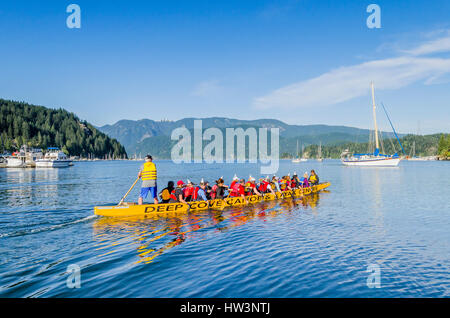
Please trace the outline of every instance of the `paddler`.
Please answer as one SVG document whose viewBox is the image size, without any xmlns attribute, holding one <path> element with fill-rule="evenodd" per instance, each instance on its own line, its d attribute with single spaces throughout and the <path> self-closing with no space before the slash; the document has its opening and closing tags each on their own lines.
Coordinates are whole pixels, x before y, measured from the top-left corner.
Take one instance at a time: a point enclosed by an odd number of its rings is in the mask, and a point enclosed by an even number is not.
<svg viewBox="0 0 450 318">
<path fill-rule="evenodd" d="M 211 198 L 212 191 L 212 187 L 210 185 L 208 181 L 203 182 L 205 183 L 205 191 L 207 199 L 210 200 Z"/>
<path fill-rule="evenodd" d="M 292 190 L 291 183 L 291 179 L 290 174 L 289 172 L 287 176 L 285 176 L 286 182 L 287 190 Z"/>
<path fill-rule="evenodd" d="M 152 161 L 152 155 L 146 155 L 145 159 L 145 163 L 142 165 L 138 174 L 138 178 L 142 179 L 141 191 L 138 200 L 138 204 L 141 205 L 143 204 L 143 199 L 146 198 L 149 192 L 154 201 L 154 204 L 158 204 L 157 193 L 157 172 L 156 165 Z"/>
<path fill-rule="evenodd" d="M 230 190 L 230 197 L 236 197 L 241 196 L 241 194 L 245 195 L 245 180 L 243 179 L 239 180 L 236 175 L 234 175 L 233 182 L 231 182 L 229 192 Z M 244 183 L 243 189 L 241 189 L 241 183 Z"/>
<path fill-rule="evenodd" d="M 170 196 L 172 192 L 174 189 L 174 183 L 173 181 L 169 181 L 168 184 L 168 186 L 162 190 L 159 194 L 162 203 L 168 203 L 170 200 Z"/>
<path fill-rule="evenodd" d="M 255 184 L 256 179 L 251 176 L 250 175 L 248 181 L 245 185 L 245 191 L 246 195 L 253 195 L 253 194 L 257 195 L 261 195 L 261 194 L 257 189 L 256 182 Z"/>
<path fill-rule="evenodd" d="M 311 185 L 315 185 L 319 184 L 319 178 L 317 174 L 316 174 L 314 170 L 311 170 L 311 174 L 309 178 L 309 182 Z"/>
<path fill-rule="evenodd" d="M 245 202 L 247 202 L 245 198 L 245 179 L 240 179 L 239 182 L 235 182 L 233 188 L 230 187 L 231 189 L 230 197 L 239 197 L 243 198 Z"/>
<path fill-rule="evenodd" d="M 239 179 L 236 174 L 235 174 L 229 187 L 229 188 L 232 192 L 235 186 L 239 181 Z"/>
<path fill-rule="evenodd" d="M 265 179 L 261 178 L 260 181 L 260 189 L 259 187 L 260 192 L 264 194 L 265 193 L 271 193 L 275 195 L 275 193 L 270 184 L 270 179 L 268 175 Z"/>
<path fill-rule="evenodd" d="M 207 201 L 206 189 L 206 185 L 203 181 L 203 178 L 199 185 L 199 187 L 197 191 L 197 197 L 196 201 Z"/>
<path fill-rule="evenodd" d="M 271 187 L 275 190 L 279 192 L 281 192 L 280 186 L 279 183 L 278 177 L 274 175 L 271 180 Z"/>
<path fill-rule="evenodd" d="M 187 182 L 186 186 L 184 189 L 184 200 L 188 202 L 190 201 L 194 201 L 195 199 L 195 188 L 192 182 L 188 179 Z"/>
<path fill-rule="evenodd" d="M 285 191 L 287 190 L 287 186 L 285 176 L 283 176 L 279 181 L 279 186 L 281 191 Z"/>
<path fill-rule="evenodd" d="M 296 172 L 294 172 L 294 174 L 291 180 L 291 185 L 290 185 L 292 189 L 295 189 L 299 186 L 300 182 L 299 180 Z"/>
<path fill-rule="evenodd" d="M 211 199 L 223 199 L 225 196 L 225 191 L 229 189 L 230 188 L 226 185 L 224 183 L 223 177 L 222 177 L 217 180 L 216 181 L 216 186 L 215 184 L 212 188 L 211 195 Z"/>
<path fill-rule="evenodd" d="M 180 179 L 177 183 L 177 187 L 173 190 L 171 194 L 171 198 L 169 202 L 172 203 L 178 202 L 187 204 L 186 203 L 185 199 L 184 201 L 184 196 L 183 192 L 184 182 L 181 180 Z"/>
<path fill-rule="evenodd" d="M 305 188 L 309 187 L 310 185 L 309 186 L 308 175 L 306 171 L 303 176 L 302 183 L 302 187 Z"/>
</svg>

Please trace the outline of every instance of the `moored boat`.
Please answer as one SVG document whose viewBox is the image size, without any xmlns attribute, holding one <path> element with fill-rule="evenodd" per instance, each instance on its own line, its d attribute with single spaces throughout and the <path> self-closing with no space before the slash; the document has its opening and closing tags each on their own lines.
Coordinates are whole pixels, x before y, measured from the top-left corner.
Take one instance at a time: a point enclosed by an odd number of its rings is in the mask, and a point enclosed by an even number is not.
<svg viewBox="0 0 450 318">
<path fill-rule="evenodd" d="M 20 154 L 13 153 L 13 155 L 12 156 L 7 158 L 6 161 L 7 161 L 6 166 L 6 167 L 11 168 L 17 168 L 26 167 L 25 158 L 25 156 Z"/>
<path fill-rule="evenodd" d="M 409 161 L 433 161 L 438 160 L 438 157 L 436 156 L 428 156 L 424 157 L 410 157 L 406 159 Z"/>
<path fill-rule="evenodd" d="M 1 155 L 0 156 L 0 167 L 6 167 L 7 163 L 7 160 L 5 156 Z"/>
<path fill-rule="evenodd" d="M 13 154 L 5 159 L 7 162 L 6 167 L 20 168 L 21 167 L 34 167 L 36 163 L 36 160 L 43 158 L 43 154 L 41 149 L 28 147 L 27 145 L 22 145 L 19 151 L 11 153 Z"/>
<path fill-rule="evenodd" d="M 227 207 L 240 206 L 258 203 L 262 201 L 269 201 L 279 199 L 285 199 L 295 197 L 299 197 L 316 193 L 332 185 L 328 182 L 305 188 L 301 188 L 294 190 L 280 192 L 276 192 L 275 195 L 270 193 L 265 194 L 262 196 L 255 195 L 247 196 L 245 200 L 241 197 L 232 197 L 224 199 L 218 199 L 206 201 L 194 201 L 187 204 L 180 203 L 150 204 L 138 205 L 134 203 L 126 203 L 125 205 L 109 206 L 98 206 L 94 207 L 94 212 L 96 215 L 112 217 L 143 216 L 164 216 L 172 214 L 193 212 L 210 209 L 217 210 L 221 210 Z"/>
<path fill-rule="evenodd" d="M 307 160 L 308 159 L 303 156 L 304 149 L 304 146 L 302 146 L 302 156 L 300 159 L 299 157 L 293 159 L 292 162 L 293 163 L 295 163 L 306 162 Z M 299 151 L 298 148 L 298 139 L 297 141 L 297 153 L 296 153 L 298 157 Z"/>
<path fill-rule="evenodd" d="M 41 168 L 51 168 L 68 167 L 72 162 L 73 161 L 69 159 L 64 152 L 60 151 L 59 148 L 53 147 L 49 147 L 48 149 L 49 151 L 45 154 L 44 158 L 36 160 L 36 167 Z"/>
<path fill-rule="evenodd" d="M 394 156 L 390 156 L 378 154 L 354 154 L 352 157 L 341 160 L 343 164 L 349 166 L 397 166 L 401 159 L 398 155 Z"/>
<path fill-rule="evenodd" d="M 318 152 L 318 156 L 317 161 L 319 162 L 323 162 L 322 153 L 322 149 L 321 151 L 322 147 L 321 142 L 319 143 Z"/>
<path fill-rule="evenodd" d="M 376 146 L 374 153 L 358 154 L 353 154 L 351 157 L 350 154 L 347 150 L 341 154 L 341 161 L 343 165 L 350 166 L 397 166 L 401 159 L 396 152 L 394 155 L 388 155 L 380 153 L 380 144 L 378 134 L 378 130 L 376 118 L 376 107 L 374 93 L 373 81 L 371 84 L 373 113 L 374 127 L 374 131 Z"/>
</svg>

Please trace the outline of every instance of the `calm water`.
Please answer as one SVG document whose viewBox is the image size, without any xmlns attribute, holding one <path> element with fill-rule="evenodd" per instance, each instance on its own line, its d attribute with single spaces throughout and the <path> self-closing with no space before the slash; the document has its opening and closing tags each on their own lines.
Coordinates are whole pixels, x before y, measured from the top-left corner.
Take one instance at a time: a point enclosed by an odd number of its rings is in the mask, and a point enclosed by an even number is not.
<svg viewBox="0 0 450 318">
<path fill-rule="evenodd" d="M 304 200 L 278 201 L 217 212 L 210 211 L 166 219 L 110 219 L 93 216 L 94 205 L 116 204 L 136 178 L 139 162 L 81 162 L 70 168 L 36 170 L 0 169 L 0 297 L 446 297 L 450 296 L 450 162 L 402 162 L 398 168 L 368 168 L 344 167 L 332 160 L 321 163 L 311 162 L 293 164 L 288 161 L 281 161 L 279 175 L 316 169 L 322 181 L 332 181 L 329 191 Z M 210 181 L 223 175 L 228 180 L 236 173 L 240 176 L 259 176 L 259 168 L 255 165 L 234 164 L 228 165 L 176 165 L 163 160 L 157 163 L 160 189 L 170 180 L 187 179 L 198 181 L 203 177 Z M 71 289 L 66 286 L 67 268 L 71 263 L 81 266 L 81 289 Z M 380 266 L 381 288 L 367 288 L 368 270 L 370 263 Z M 134 189 L 129 198 L 136 200 L 138 189 Z"/>
</svg>

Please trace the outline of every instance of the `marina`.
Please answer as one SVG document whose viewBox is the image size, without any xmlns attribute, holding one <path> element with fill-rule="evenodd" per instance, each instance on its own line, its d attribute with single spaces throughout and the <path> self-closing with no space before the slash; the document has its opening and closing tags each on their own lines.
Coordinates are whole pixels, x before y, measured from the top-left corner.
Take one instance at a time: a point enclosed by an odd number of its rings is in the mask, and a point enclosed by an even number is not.
<svg viewBox="0 0 450 318">
<path fill-rule="evenodd" d="M 41 149 L 37 148 L 33 148 L 23 145 L 19 151 L 14 152 L 11 154 L 4 153 L 0 158 L 0 168 L 55 168 L 68 167 L 73 165 L 73 161 L 66 156 L 64 152 L 60 151 L 59 148 L 53 147 L 48 148 L 45 154 Z"/>
</svg>

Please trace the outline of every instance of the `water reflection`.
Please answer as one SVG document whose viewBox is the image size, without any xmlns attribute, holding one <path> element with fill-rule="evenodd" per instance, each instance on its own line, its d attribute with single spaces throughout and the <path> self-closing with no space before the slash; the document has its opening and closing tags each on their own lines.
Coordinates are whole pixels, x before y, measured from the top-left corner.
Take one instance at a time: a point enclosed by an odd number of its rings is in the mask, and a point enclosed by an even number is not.
<svg viewBox="0 0 450 318">
<path fill-rule="evenodd" d="M 182 216 L 162 218 L 149 216 L 145 217 L 121 218 L 99 218 L 93 224 L 94 238 L 97 242 L 95 247 L 99 253 L 98 257 L 105 257 L 121 250 L 128 250 L 132 248 L 136 253 L 139 259 L 133 264 L 149 264 L 156 258 L 172 248 L 181 244 L 187 240 L 201 238 L 212 233 L 218 233 L 225 232 L 233 228 L 242 226 L 253 220 L 268 221 L 282 214 L 290 214 L 311 208 L 314 214 L 319 201 L 320 194 L 316 193 L 302 198 L 263 202 L 258 204 L 241 207 L 234 207 L 219 211 L 214 210 L 208 211 L 202 211 Z"/>
</svg>

